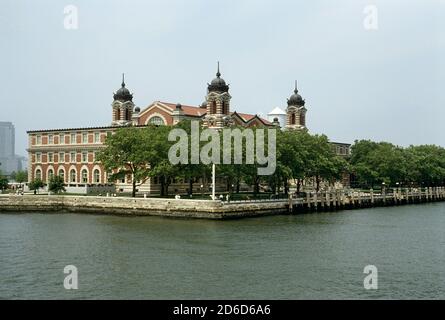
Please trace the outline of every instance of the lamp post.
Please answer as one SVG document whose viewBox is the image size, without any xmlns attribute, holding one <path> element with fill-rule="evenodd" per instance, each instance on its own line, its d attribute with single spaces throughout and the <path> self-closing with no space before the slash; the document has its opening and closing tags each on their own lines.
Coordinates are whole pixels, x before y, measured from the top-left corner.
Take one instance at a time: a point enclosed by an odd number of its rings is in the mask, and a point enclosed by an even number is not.
<svg viewBox="0 0 445 320">
<path fill-rule="evenodd" d="M 216 174 L 216 167 L 215 163 L 212 163 L 212 200 L 215 200 L 215 192 L 216 186 L 215 188 Z"/>
<path fill-rule="evenodd" d="M 212 200 L 215 200 L 216 180 L 216 164 L 214 163 L 212 163 Z M 219 134 L 222 129 L 223 128 L 217 127 L 216 128 L 212 128 Z M 227 116 L 223 118 L 225 124 L 227 124 L 229 120 L 229 116 L 228 118 Z M 219 138 L 219 135 L 218 136 Z"/>
</svg>

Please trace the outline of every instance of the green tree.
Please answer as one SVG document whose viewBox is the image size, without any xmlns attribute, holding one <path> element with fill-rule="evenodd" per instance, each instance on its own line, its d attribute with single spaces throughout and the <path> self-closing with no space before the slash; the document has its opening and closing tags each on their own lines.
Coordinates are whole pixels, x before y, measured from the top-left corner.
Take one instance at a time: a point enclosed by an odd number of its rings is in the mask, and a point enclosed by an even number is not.
<svg viewBox="0 0 445 320">
<path fill-rule="evenodd" d="M 38 190 L 44 187 L 44 184 L 42 180 L 38 178 L 37 178 L 33 180 L 29 183 L 29 188 L 30 190 L 34 190 L 36 192 L 40 191 Z"/>
<path fill-rule="evenodd" d="M 143 129 L 131 127 L 119 128 L 115 133 L 107 137 L 105 143 L 105 147 L 97 156 L 97 161 L 101 162 L 107 172 L 111 173 L 109 180 L 114 181 L 130 176 L 132 183 L 132 196 L 135 198 L 138 180 L 144 182 L 148 177 L 150 168 L 145 156 L 146 148 L 146 142 L 144 138 Z"/>
<path fill-rule="evenodd" d="M 57 194 L 61 192 L 65 192 L 64 180 L 62 177 L 55 175 L 49 178 L 48 191 L 50 191 Z"/>
<path fill-rule="evenodd" d="M 168 133 L 171 128 L 164 126 L 155 127 L 151 125 L 143 128 L 129 127 L 119 129 L 112 135 L 108 137 L 105 142 L 105 148 L 99 153 L 97 158 L 103 165 L 107 172 L 111 173 L 110 180 L 113 181 L 126 177 L 130 177 L 132 182 L 132 196 L 135 197 L 137 188 L 139 186 L 156 173 L 160 174 L 161 170 L 155 167 L 159 165 L 166 169 L 166 161 L 168 158 L 168 151 L 170 144 L 168 140 Z M 168 180 L 164 182 L 168 185 Z M 161 175 L 165 178 L 165 174 Z"/>
<path fill-rule="evenodd" d="M 259 183 L 261 180 L 259 176 L 257 176 L 257 166 L 254 164 L 246 164 L 247 158 L 247 142 L 245 136 L 245 132 L 246 128 L 239 126 L 230 128 L 234 130 L 238 130 L 242 137 L 240 141 L 236 141 L 235 137 L 232 137 L 230 141 L 230 154 L 231 152 L 230 164 L 221 164 L 216 166 L 216 175 L 219 177 L 224 179 L 226 184 L 226 188 L 230 193 L 234 192 L 239 193 L 241 184 L 243 181 L 246 183 L 254 186 L 254 191 L 259 192 Z M 224 150 L 223 138 L 220 141 L 220 147 L 223 152 Z M 235 144 L 241 142 L 241 147 L 238 151 L 235 147 Z M 243 163 L 236 163 L 235 158 L 240 157 Z M 255 138 L 255 128 L 252 128 L 254 136 Z M 208 166 L 210 175 L 211 166 Z M 234 153 L 240 151 L 241 155 Z"/>
<path fill-rule="evenodd" d="M 321 181 L 326 180 L 330 182 L 340 179 L 343 173 L 347 171 L 348 165 L 344 159 L 336 155 L 331 146 L 328 139 L 325 135 L 314 135 L 309 138 L 308 152 L 309 151 L 305 173 L 306 177 L 314 177 L 316 185 L 316 190 L 319 191 Z"/>
<path fill-rule="evenodd" d="M 0 190 L 2 190 L 2 191 L 8 188 L 8 181 L 7 177 L 3 175 L 1 171 L 0 172 Z"/>
<path fill-rule="evenodd" d="M 188 182 L 188 194 L 191 195 L 193 194 L 193 189 L 194 183 L 198 182 L 200 177 L 204 181 L 206 176 L 210 173 L 209 167 L 202 164 L 191 164 L 191 159 L 192 155 L 189 147 L 188 154 L 188 164 L 178 164 L 175 171 L 170 172 L 176 174 L 174 178 L 178 178 Z M 191 120 L 183 120 L 174 126 L 174 128 L 182 129 L 186 131 L 190 142 L 191 136 Z M 165 181 L 165 177 L 163 178 L 159 176 L 161 184 L 161 194 L 164 194 L 166 190 L 162 185 Z M 167 144 L 168 147 L 173 144 Z M 158 172 L 160 171 L 156 170 Z"/>
<path fill-rule="evenodd" d="M 309 174 L 308 170 L 310 159 L 310 151 L 312 139 L 311 135 L 304 131 L 289 130 L 280 132 L 277 137 L 277 178 L 284 184 L 285 193 L 287 193 L 288 185 L 288 181 L 293 179 L 297 186 L 297 192 L 301 191 L 300 190 L 302 180 L 306 178 L 307 174 Z"/>
<path fill-rule="evenodd" d="M 18 171 L 15 176 L 15 181 L 20 184 L 20 187 L 22 187 L 22 183 L 27 182 L 28 180 L 28 175 L 26 171 Z"/>
<path fill-rule="evenodd" d="M 253 192 L 255 197 L 261 191 L 260 188 L 262 184 L 266 183 L 271 180 L 271 175 L 258 175 L 259 168 L 267 166 L 265 165 L 260 165 L 258 159 L 258 155 L 254 149 L 253 164 L 246 164 L 247 155 L 247 151 L 246 144 L 243 144 L 243 159 L 244 163 L 240 168 L 240 172 L 242 173 L 243 181 L 253 187 Z M 269 154 L 272 150 L 269 151 L 269 134 L 268 130 L 264 130 L 264 141 L 258 141 L 257 129 L 263 129 L 264 128 L 251 127 L 246 130 L 252 130 L 255 143 L 254 145 L 256 149 L 260 143 L 264 143 L 264 156 L 268 157 L 271 154 Z M 275 159 L 275 171 L 273 175 L 277 176 L 277 151 L 276 150 Z M 247 129 L 241 128 L 242 131 Z"/>
<path fill-rule="evenodd" d="M 419 185 L 434 186 L 443 185 L 445 181 L 445 149 L 435 145 L 422 145 L 420 146 L 411 146 L 405 149 L 405 156 L 407 177 L 409 181 L 414 182 Z"/>
<path fill-rule="evenodd" d="M 415 157 L 408 155 L 405 149 L 386 142 L 381 142 L 377 143 L 369 140 L 363 140 L 355 142 L 351 149 L 352 154 L 350 162 L 352 167 L 352 171 L 356 179 L 360 186 L 374 187 L 374 185 L 384 183 L 390 185 L 394 185 L 397 183 L 406 183 L 411 174 L 408 169 L 409 162 L 412 162 Z"/>
<path fill-rule="evenodd" d="M 161 185 L 160 196 L 168 196 L 168 188 L 172 181 L 179 176 L 179 166 L 175 166 L 170 163 L 168 159 L 165 159 L 152 166 L 152 169 L 149 175 L 153 177 L 158 177 L 159 181 Z"/>
</svg>

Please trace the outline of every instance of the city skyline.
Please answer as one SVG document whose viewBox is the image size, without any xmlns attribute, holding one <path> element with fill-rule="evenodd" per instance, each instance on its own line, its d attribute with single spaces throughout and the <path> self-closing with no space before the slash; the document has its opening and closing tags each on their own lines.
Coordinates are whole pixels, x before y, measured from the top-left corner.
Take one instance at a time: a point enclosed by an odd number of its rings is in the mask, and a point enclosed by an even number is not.
<svg viewBox="0 0 445 320">
<path fill-rule="evenodd" d="M 99 1 L 93 4 L 82 1 L 71 2 L 78 8 L 78 30 L 64 29 L 64 4 L 56 4 L 46 1 L 31 3 L 24 1 L 6 1 L 4 11 L 0 14 L 4 28 L 0 32 L 9 45 L 2 52 L 1 66 L 5 73 L 0 82 L 6 93 L 2 110 L 12 106 L 6 117 L 4 111 L 0 120 L 13 122 L 16 127 L 16 152 L 24 156 L 27 145 L 26 131 L 42 128 L 65 128 L 109 125 L 113 92 L 119 88 L 122 73 L 126 72 L 126 83 L 133 93 L 136 106 L 144 108 L 156 100 L 176 102 L 188 105 L 199 105 L 205 96 L 206 85 L 214 76 L 217 60 L 221 61 L 221 71 L 230 85 L 234 109 L 263 116 L 276 107 L 283 109 L 297 79 L 301 95 L 306 99 L 310 132 L 326 134 L 333 141 L 352 142 L 356 139 L 384 140 L 405 146 L 411 144 L 442 144 L 444 134 L 439 131 L 444 111 L 440 108 L 445 102 L 439 83 L 445 73 L 440 58 L 445 52 L 444 40 L 438 36 L 443 23 L 439 18 L 442 2 L 412 1 L 407 4 L 401 1 L 341 1 L 342 6 L 323 1 L 308 4 L 301 1 L 278 1 L 273 5 L 264 1 L 248 1 L 220 3 L 199 1 L 142 2 L 136 1 L 129 6 L 121 6 L 119 1 Z M 364 7 L 374 4 L 378 11 L 378 30 L 366 30 L 363 25 Z M 283 19 L 268 20 L 271 16 Z"/>
</svg>

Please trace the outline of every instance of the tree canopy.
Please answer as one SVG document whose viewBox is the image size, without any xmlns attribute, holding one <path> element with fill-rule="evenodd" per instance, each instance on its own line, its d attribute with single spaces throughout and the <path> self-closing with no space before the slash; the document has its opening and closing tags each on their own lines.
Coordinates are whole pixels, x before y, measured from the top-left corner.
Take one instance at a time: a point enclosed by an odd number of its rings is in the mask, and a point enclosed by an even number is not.
<svg viewBox="0 0 445 320">
<path fill-rule="evenodd" d="M 58 193 L 66 191 L 65 190 L 64 183 L 64 179 L 60 176 L 55 175 L 50 177 L 48 187 L 48 191 L 58 194 Z"/>
<path fill-rule="evenodd" d="M 433 145 L 428 145 L 412 146 L 405 148 L 386 142 L 375 142 L 368 140 L 361 140 L 355 142 L 351 149 L 352 153 L 351 160 L 351 170 L 356 181 L 357 185 L 372 187 L 376 185 L 384 183 L 388 185 L 404 185 L 433 186 L 442 185 L 445 180 L 445 149 L 441 147 Z"/>
<path fill-rule="evenodd" d="M 299 192 L 303 180 L 313 179 L 316 190 L 320 188 L 321 181 L 333 182 L 340 179 L 346 173 L 351 172 L 356 186 L 371 187 L 384 183 L 390 185 L 442 185 L 445 181 L 445 148 L 433 145 L 412 146 L 405 148 L 386 142 L 376 142 L 368 140 L 355 141 L 351 149 L 351 156 L 347 158 L 336 155 L 326 135 L 314 135 L 304 131 L 289 131 L 276 130 L 276 169 L 273 175 L 267 176 L 257 175 L 259 164 L 246 164 L 246 144 L 242 143 L 242 164 L 217 164 L 217 176 L 225 181 L 228 192 L 239 192 L 242 182 L 252 186 L 255 193 L 260 192 L 261 185 L 266 185 L 273 193 L 283 190 L 286 194 L 289 189 L 289 182 L 294 181 Z M 168 138 L 171 129 L 182 128 L 190 137 L 191 131 L 191 121 L 183 121 L 174 126 L 149 126 L 142 128 L 128 127 L 119 129 L 106 139 L 105 147 L 97 157 L 110 175 L 110 180 L 125 179 L 132 182 L 134 197 L 138 186 L 150 178 L 155 178 L 161 186 L 161 195 L 167 195 L 169 184 L 178 179 L 188 183 L 188 194 L 193 194 L 193 185 L 200 179 L 205 183 L 211 179 L 211 165 L 186 163 L 171 164 L 168 158 L 168 152 L 173 143 Z M 231 159 L 233 163 L 235 152 L 232 139 Z M 195 155 L 193 150 L 188 150 L 188 159 Z M 223 143 L 221 134 L 219 143 L 222 151 Z M 208 142 L 199 141 L 200 148 Z M 244 128 L 237 128 L 242 132 Z M 254 133 L 257 128 L 252 128 Z"/>
<path fill-rule="evenodd" d="M 29 182 L 29 189 L 32 190 L 37 191 L 45 186 L 42 180 L 38 178 L 37 178 Z"/>
<path fill-rule="evenodd" d="M 191 131 L 191 121 L 183 121 L 175 126 L 149 126 L 142 128 L 128 127 L 119 129 L 105 140 L 105 148 L 99 153 L 97 160 L 101 162 L 110 174 L 110 180 L 117 180 L 126 177 L 128 181 L 132 181 L 133 188 L 132 196 L 136 195 L 137 187 L 151 177 L 158 179 L 161 186 L 161 195 L 167 195 L 169 185 L 176 179 L 187 181 L 189 185 L 188 191 L 191 195 L 193 191 L 193 184 L 200 179 L 207 182 L 211 175 L 211 165 L 201 164 L 192 164 L 190 160 L 194 154 L 194 150 L 188 150 L 188 163 L 171 164 L 168 158 L 169 149 L 175 143 L 168 140 L 170 130 L 177 128 L 183 129 L 190 137 Z M 241 182 L 251 185 L 255 193 L 259 193 L 261 184 L 268 185 L 275 192 L 282 188 L 286 194 L 289 189 L 289 180 L 297 181 L 298 188 L 304 179 L 315 178 L 317 190 L 320 185 L 320 181 L 335 181 L 349 168 L 346 161 L 335 154 L 326 135 L 312 135 L 304 131 L 286 131 L 276 130 L 276 168 L 274 174 L 263 176 L 258 174 L 258 168 L 264 166 L 258 164 L 258 153 L 254 153 L 254 164 L 246 164 L 247 153 L 245 139 L 242 145 L 242 149 L 237 151 L 242 153 L 243 164 L 218 164 L 217 169 L 217 176 L 225 180 L 229 192 L 239 192 Z M 235 158 L 234 137 L 231 137 L 231 159 L 233 163 Z M 223 138 L 221 133 L 219 142 L 221 151 L 223 148 Z M 268 144 L 265 143 L 265 156 L 269 153 Z M 200 150 L 207 142 L 199 141 Z M 256 128 L 251 128 L 256 139 Z M 269 132 L 265 131 L 266 142 Z M 244 128 L 239 127 L 240 132 L 243 133 Z"/>
<path fill-rule="evenodd" d="M 126 179 L 131 181 L 132 185 L 132 195 L 134 198 L 138 186 L 145 182 L 153 173 L 157 166 L 164 162 L 167 158 L 169 143 L 167 137 L 168 131 L 168 127 L 157 127 L 151 125 L 145 128 L 126 127 L 118 129 L 116 132 L 108 137 L 105 142 L 105 148 L 98 154 L 97 158 L 103 165 L 106 171 L 110 174 L 109 180 L 114 181 L 121 179 Z"/>
<path fill-rule="evenodd" d="M 26 171 L 18 171 L 15 176 L 15 181 L 20 184 L 21 184 L 28 181 L 28 175 Z"/>
</svg>

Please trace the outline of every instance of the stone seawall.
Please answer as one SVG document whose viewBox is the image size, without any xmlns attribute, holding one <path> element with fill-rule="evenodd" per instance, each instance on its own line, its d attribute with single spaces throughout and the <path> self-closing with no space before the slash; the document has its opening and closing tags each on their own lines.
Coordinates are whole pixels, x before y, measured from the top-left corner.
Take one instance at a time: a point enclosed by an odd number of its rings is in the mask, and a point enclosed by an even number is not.
<svg viewBox="0 0 445 320">
<path fill-rule="evenodd" d="M 0 212 L 69 212 L 139 216 L 150 215 L 172 217 L 213 219 L 222 219 L 239 218 L 253 216 L 280 214 L 288 212 L 288 201 L 272 202 L 224 203 L 220 201 L 179 199 L 135 198 L 82 196 L 30 195 L 19 196 L 15 195 L 2 195 L 0 198 Z"/>
</svg>

